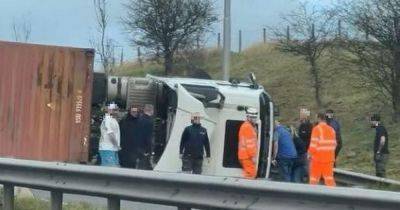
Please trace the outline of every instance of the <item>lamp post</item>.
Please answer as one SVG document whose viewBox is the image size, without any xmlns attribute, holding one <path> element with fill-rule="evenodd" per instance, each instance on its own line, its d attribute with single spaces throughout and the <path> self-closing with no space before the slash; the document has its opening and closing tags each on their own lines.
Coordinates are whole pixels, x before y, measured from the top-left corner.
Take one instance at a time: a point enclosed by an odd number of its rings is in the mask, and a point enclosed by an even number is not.
<svg viewBox="0 0 400 210">
<path fill-rule="evenodd" d="M 224 21 L 223 26 L 224 24 L 223 37 L 223 80 L 224 80 L 228 81 L 230 76 L 230 71 L 231 43 L 231 0 L 224 0 Z"/>
</svg>

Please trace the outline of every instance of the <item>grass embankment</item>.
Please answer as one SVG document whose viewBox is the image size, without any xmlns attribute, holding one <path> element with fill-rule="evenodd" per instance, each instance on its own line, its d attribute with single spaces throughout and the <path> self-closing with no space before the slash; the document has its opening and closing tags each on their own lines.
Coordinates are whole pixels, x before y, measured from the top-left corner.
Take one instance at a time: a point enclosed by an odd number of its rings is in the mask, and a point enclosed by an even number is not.
<svg viewBox="0 0 400 210">
<path fill-rule="evenodd" d="M 376 112 L 382 113 L 383 120 L 388 129 L 390 141 L 390 158 L 387 168 L 388 177 L 400 180 L 400 145 L 399 141 L 400 133 L 400 124 L 391 123 L 391 109 L 390 102 L 386 99 L 369 84 L 364 83 L 356 73 L 357 67 L 349 66 L 338 60 L 330 54 L 324 56 L 318 64 L 322 72 L 323 83 L 322 97 L 325 107 L 333 109 L 342 125 L 343 148 L 338 161 L 338 167 L 368 174 L 374 174 L 374 166 L 372 156 L 374 133 L 367 121 L 367 115 Z M 269 92 L 280 109 L 282 121 L 288 124 L 295 124 L 298 119 L 298 110 L 302 107 L 310 108 L 314 114 L 318 111 L 315 103 L 311 77 L 308 72 L 309 67 L 302 58 L 283 53 L 271 44 L 260 44 L 245 50 L 240 54 L 232 54 L 232 77 L 243 78 L 250 72 L 254 72 L 258 80 Z M 196 57 L 195 65 L 211 74 L 213 78 L 221 78 L 220 70 L 222 69 L 220 52 L 213 50 L 202 53 L 201 62 Z M 132 63 L 123 66 L 117 73 L 118 75 L 137 76 L 142 76 L 147 72 L 155 74 L 163 72 L 161 64 L 148 63 L 141 67 Z M 184 72 L 185 65 L 177 63 L 177 72 Z"/>
</svg>

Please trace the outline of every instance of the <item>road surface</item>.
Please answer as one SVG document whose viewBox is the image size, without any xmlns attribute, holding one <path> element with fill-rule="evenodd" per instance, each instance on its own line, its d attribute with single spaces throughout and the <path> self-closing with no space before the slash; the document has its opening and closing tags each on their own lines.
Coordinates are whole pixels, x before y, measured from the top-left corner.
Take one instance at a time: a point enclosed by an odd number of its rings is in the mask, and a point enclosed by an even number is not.
<svg viewBox="0 0 400 210">
<path fill-rule="evenodd" d="M 66 203 L 79 203 L 81 202 L 89 204 L 94 207 L 99 209 L 107 209 L 107 199 L 105 198 L 90 196 L 71 194 L 63 194 L 63 202 Z M 175 207 L 159 205 L 142 203 L 126 201 L 121 200 L 121 209 L 124 210 L 176 210 L 177 208 Z M 36 190 L 32 189 L 33 196 L 38 199 L 49 200 L 50 200 L 50 192 L 48 191 Z"/>
</svg>

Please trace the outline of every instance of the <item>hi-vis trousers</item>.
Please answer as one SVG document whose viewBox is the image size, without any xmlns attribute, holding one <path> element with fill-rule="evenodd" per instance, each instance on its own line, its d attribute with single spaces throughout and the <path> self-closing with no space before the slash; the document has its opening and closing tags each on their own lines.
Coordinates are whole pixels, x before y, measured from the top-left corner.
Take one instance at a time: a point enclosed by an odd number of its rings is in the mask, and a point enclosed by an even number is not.
<svg viewBox="0 0 400 210">
<path fill-rule="evenodd" d="M 310 164 L 309 179 L 309 183 L 313 185 L 314 185 L 318 184 L 321 178 L 322 177 L 323 177 L 325 185 L 328 186 L 332 187 L 336 186 L 336 185 L 333 174 L 333 170 L 334 162 L 326 163 L 321 163 L 313 161 L 311 161 Z"/>
<path fill-rule="evenodd" d="M 243 170 L 243 174 L 244 178 L 251 179 L 255 179 L 257 172 L 255 164 L 251 159 L 241 159 L 243 160 L 239 160 L 239 161 L 241 165 Z"/>
</svg>

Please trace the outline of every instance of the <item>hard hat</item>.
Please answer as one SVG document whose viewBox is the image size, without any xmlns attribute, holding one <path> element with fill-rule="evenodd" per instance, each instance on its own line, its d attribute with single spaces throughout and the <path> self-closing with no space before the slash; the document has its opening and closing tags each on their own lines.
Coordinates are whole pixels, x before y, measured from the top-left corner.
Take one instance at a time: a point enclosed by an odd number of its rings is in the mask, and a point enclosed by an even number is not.
<svg viewBox="0 0 400 210">
<path fill-rule="evenodd" d="M 256 117 L 258 116 L 258 112 L 256 108 L 250 107 L 246 109 L 246 115 L 250 117 Z"/>
<path fill-rule="evenodd" d="M 107 108 L 111 110 L 118 109 L 118 105 L 113 102 L 111 102 L 108 106 Z"/>
</svg>

